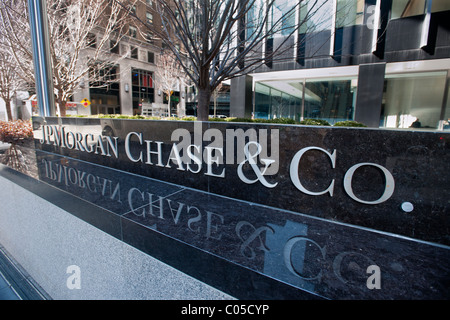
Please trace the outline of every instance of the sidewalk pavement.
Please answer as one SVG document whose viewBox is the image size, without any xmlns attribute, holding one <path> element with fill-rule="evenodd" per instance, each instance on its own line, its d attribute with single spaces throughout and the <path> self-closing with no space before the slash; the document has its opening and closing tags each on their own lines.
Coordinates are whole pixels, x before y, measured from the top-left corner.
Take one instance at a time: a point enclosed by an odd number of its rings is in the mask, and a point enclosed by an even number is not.
<svg viewBox="0 0 450 320">
<path fill-rule="evenodd" d="M 47 300 L 51 299 L 34 281 L 12 258 L 0 244 L 0 300 Z"/>
</svg>

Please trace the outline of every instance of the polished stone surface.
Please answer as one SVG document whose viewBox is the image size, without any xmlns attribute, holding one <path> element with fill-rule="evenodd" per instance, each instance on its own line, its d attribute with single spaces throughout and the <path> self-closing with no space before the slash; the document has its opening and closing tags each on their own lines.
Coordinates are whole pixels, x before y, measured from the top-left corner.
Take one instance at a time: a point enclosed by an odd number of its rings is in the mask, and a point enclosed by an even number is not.
<svg viewBox="0 0 450 320">
<path fill-rule="evenodd" d="M 37 149 L 54 153 L 207 192 L 325 219 L 359 226 L 450 246 L 449 196 L 450 192 L 450 134 L 439 132 L 384 130 L 361 128 L 342 128 L 211 122 L 122 120 L 114 119 L 55 118 L 35 119 L 35 123 L 46 125 L 71 134 L 79 133 L 81 138 L 89 140 L 96 147 L 94 152 L 80 151 L 73 147 L 55 145 L 54 141 L 40 142 L 44 134 L 42 126 L 35 130 L 35 145 Z M 253 129 L 258 142 L 262 145 L 266 143 L 254 166 L 249 162 L 253 151 L 243 155 L 244 148 Z M 203 154 L 201 169 L 194 163 L 188 168 L 185 160 L 187 145 L 195 145 Z M 298 169 L 294 176 L 298 181 L 296 186 L 293 181 L 291 165 L 299 151 L 311 147 L 298 162 Z M 104 136 L 109 136 L 117 145 L 117 157 L 109 150 Z M 172 149 L 175 143 L 181 151 L 182 165 L 178 166 Z M 208 147 L 213 159 L 221 159 L 224 163 L 212 163 L 209 168 L 206 162 Z M 95 142 L 97 135 L 102 135 L 104 152 Z M 157 142 L 161 143 L 161 162 L 158 166 Z M 270 167 L 265 167 L 264 159 L 276 160 Z M 297 184 L 302 185 L 307 192 L 301 191 Z M 264 168 L 270 169 L 261 177 Z M 191 147 L 190 151 L 195 154 L 196 149 Z M 245 157 L 239 159 L 238 154 Z M 230 156 L 231 162 L 226 161 Z"/>
<path fill-rule="evenodd" d="M 196 278 L 238 298 L 299 299 L 448 299 L 450 274 L 448 181 L 450 169 L 449 134 L 432 132 L 268 125 L 234 123 L 57 118 L 35 118 L 34 143 L 19 147 L 15 169 L 26 174 L 26 179 L 11 171 L 2 172 L 29 190 L 107 233 Z"/>
<path fill-rule="evenodd" d="M 302 298 L 355 299 L 449 299 L 450 260 L 449 247 L 378 230 L 341 222 L 337 219 L 326 219 L 302 212 L 277 208 L 254 202 L 227 197 L 115 169 L 44 151 L 23 148 L 23 153 L 28 162 L 29 173 L 45 185 L 51 185 L 66 196 L 59 195 L 52 200 L 83 219 L 129 244 L 180 270 L 239 298 L 266 298 L 271 299 Z M 379 269 L 380 289 L 371 288 L 373 266 Z M 96 209 L 83 210 L 83 205 L 92 204 Z"/>
</svg>

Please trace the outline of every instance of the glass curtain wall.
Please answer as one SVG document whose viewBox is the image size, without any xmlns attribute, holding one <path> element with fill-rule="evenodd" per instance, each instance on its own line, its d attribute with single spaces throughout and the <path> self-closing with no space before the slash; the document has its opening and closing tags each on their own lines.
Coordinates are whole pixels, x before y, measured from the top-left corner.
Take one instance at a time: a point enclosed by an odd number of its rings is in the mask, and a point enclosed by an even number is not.
<svg viewBox="0 0 450 320">
<path fill-rule="evenodd" d="M 353 79 L 306 80 L 305 87 L 304 118 L 322 119 L 327 121 L 331 124 L 341 121 L 349 120 L 353 120 L 356 101 L 357 83 L 357 78 Z"/>
<path fill-rule="evenodd" d="M 294 31 L 296 24 L 295 18 L 296 12 L 297 0 L 274 0 L 273 4 L 271 8 L 268 22 L 269 26 L 268 30 L 272 30 L 278 36 L 286 36 L 290 34 Z"/>
<path fill-rule="evenodd" d="M 303 119 L 310 118 L 327 120 L 331 124 L 345 120 L 353 120 L 356 100 L 357 80 L 356 78 L 334 79 L 301 79 L 288 81 L 273 81 L 257 82 L 255 85 L 255 99 L 254 118 L 261 118 L 270 119 L 277 118 L 290 118 L 298 121 Z"/>
<path fill-rule="evenodd" d="M 450 131 L 450 99 L 448 95 L 450 92 L 450 81 L 447 85 L 447 99 L 444 112 L 443 114 L 442 129 L 448 131 Z"/>
<path fill-rule="evenodd" d="M 325 30 L 330 30 L 332 26 L 332 18 L 330 14 L 332 11 L 332 1 L 326 0 L 306 0 L 301 3 L 300 10 L 300 22 L 303 22 L 299 27 L 299 33 L 302 34 L 320 31 Z"/>
<path fill-rule="evenodd" d="M 427 3 L 427 0 L 396 0 L 392 2 L 391 19 L 395 19 L 408 17 L 412 16 L 421 15 L 425 13 L 425 7 Z M 450 0 L 433 0 L 431 8 L 431 13 L 437 12 L 446 11 L 450 10 Z"/>
<path fill-rule="evenodd" d="M 400 74 L 387 75 L 385 79 L 383 105 L 381 119 L 381 126 L 388 128 L 410 128 L 437 129 L 439 125 L 443 103 L 447 72 L 424 72 L 426 73 Z"/>
<path fill-rule="evenodd" d="M 337 0 L 336 17 L 336 28 L 348 27 L 355 25 L 362 25 L 364 18 L 364 0 Z"/>
<path fill-rule="evenodd" d="M 301 116 L 301 91 L 295 92 L 292 90 L 285 90 L 291 85 L 290 83 L 274 82 L 265 84 L 261 83 L 255 83 L 255 110 L 253 114 L 254 118 L 268 119 L 283 118 L 289 118 L 299 120 Z"/>
</svg>

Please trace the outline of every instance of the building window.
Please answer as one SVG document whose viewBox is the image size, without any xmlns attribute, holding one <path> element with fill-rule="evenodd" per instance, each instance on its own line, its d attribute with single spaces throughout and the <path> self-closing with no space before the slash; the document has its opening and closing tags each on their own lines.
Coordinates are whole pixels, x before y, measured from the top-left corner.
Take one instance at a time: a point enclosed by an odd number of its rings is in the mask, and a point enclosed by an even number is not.
<svg viewBox="0 0 450 320">
<path fill-rule="evenodd" d="M 119 42 L 114 40 L 110 40 L 110 52 L 112 53 L 119 54 Z"/>
<path fill-rule="evenodd" d="M 133 26 L 129 26 L 129 35 L 130 37 L 137 38 L 137 28 Z"/>
<path fill-rule="evenodd" d="M 435 12 L 448 11 L 450 10 L 450 1 L 446 0 L 433 0 L 432 5 L 431 12 Z"/>
<path fill-rule="evenodd" d="M 346 27 L 356 25 L 362 25 L 364 18 L 364 0 L 337 0 L 336 17 L 336 28 Z"/>
<path fill-rule="evenodd" d="M 447 99 L 444 112 L 444 118 L 440 120 L 442 120 L 442 129 L 445 130 L 450 130 L 450 100 L 449 96 L 450 90 L 450 83 L 449 81 L 447 91 L 447 95 L 446 99 Z"/>
<path fill-rule="evenodd" d="M 153 63 L 155 62 L 154 57 L 154 53 L 149 51 L 148 52 L 148 56 L 147 54 L 148 60 L 149 63 Z"/>
<path fill-rule="evenodd" d="M 332 1 L 326 0 L 306 0 L 301 3 L 300 10 L 300 20 L 299 32 L 302 34 L 325 30 L 330 30 L 332 26 L 332 18 L 330 14 L 332 11 Z"/>
<path fill-rule="evenodd" d="M 356 100 L 357 82 L 357 77 L 352 78 L 326 79 L 299 79 L 296 81 L 267 81 L 255 84 L 255 109 L 254 116 L 257 118 L 263 118 L 270 119 L 283 117 L 298 120 L 306 118 L 321 119 L 326 120 L 331 124 L 345 120 L 353 120 Z"/>
<path fill-rule="evenodd" d="M 140 114 L 142 109 L 142 104 L 149 104 L 154 102 L 153 74 L 149 71 L 137 69 L 132 69 L 132 87 L 133 105 L 133 109 L 135 114 Z"/>
<path fill-rule="evenodd" d="M 391 19 L 395 19 L 424 14 L 425 10 L 425 6 L 426 0 L 398 0 L 392 2 Z"/>
<path fill-rule="evenodd" d="M 392 2 L 391 19 L 395 19 L 402 18 L 419 15 L 424 15 L 426 6 L 428 0 L 396 0 Z M 446 11 L 450 10 L 450 1 L 446 0 L 433 0 L 431 7 L 431 12 L 437 12 Z"/>
<path fill-rule="evenodd" d="M 301 115 L 301 99 L 302 95 L 301 90 L 293 90 L 294 88 L 290 83 L 279 81 L 269 81 L 265 83 L 255 83 L 255 107 L 254 118 L 270 119 L 279 118 L 290 118 L 299 120 Z"/>
<path fill-rule="evenodd" d="M 138 59 L 138 48 L 133 46 L 130 46 L 130 57 L 134 59 Z"/>
<path fill-rule="evenodd" d="M 311 80 L 306 80 L 305 87 L 304 110 L 303 117 L 327 120 L 331 124 L 341 121 L 349 120 L 353 120 L 356 101 L 357 79 L 343 79 Z"/>
<path fill-rule="evenodd" d="M 148 24 L 153 24 L 153 17 L 152 13 L 147 12 L 146 15 L 146 20 Z"/>
<path fill-rule="evenodd" d="M 105 66 L 101 64 L 94 64 L 90 66 L 89 73 L 90 80 L 89 84 L 90 88 L 89 89 L 91 105 L 91 114 L 113 114 L 120 113 L 120 94 L 119 92 L 120 74 L 118 66 Z"/>
<path fill-rule="evenodd" d="M 269 15 L 268 24 L 269 22 L 269 30 L 276 35 L 282 36 L 286 36 L 291 34 L 295 30 L 296 24 L 295 18 L 296 16 L 297 0 L 274 0 Z"/>
<path fill-rule="evenodd" d="M 260 0 L 259 1 L 255 1 L 249 9 L 246 16 L 246 21 L 245 25 L 246 29 L 246 39 L 253 39 L 255 38 L 260 26 L 263 21 L 263 2 L 264 1 Z"/>
<path fill-rule="evenodd" d="M 381 119 L 381 126 L 388 128 L 412 128 L 437 129 L 439 126 L 440 119 L 444 96 L 444 91 L 446 83 L 446 72 L 426 72 L 422 73 L 399 74 L 386 75 L 385 80 L 384 92 Z"/>
<path fill-rule="evenodd" d="M 153 0 L 146 0 L 147 7 L 148 6 L 150 6 L 150 8 L 153 4 Z"/>
</svg>

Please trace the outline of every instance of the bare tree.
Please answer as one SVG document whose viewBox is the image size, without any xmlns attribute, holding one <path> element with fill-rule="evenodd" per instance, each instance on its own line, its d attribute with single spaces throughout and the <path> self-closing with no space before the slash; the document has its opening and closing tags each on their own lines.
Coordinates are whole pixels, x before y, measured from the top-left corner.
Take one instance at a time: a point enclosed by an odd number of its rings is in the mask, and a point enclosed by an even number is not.
<svg viewBox="0 0 450 320">
<path fill-rule="evenodd" d="M 214 117 L 218 116 L 217 115 L 217 104 L 220 93 L 223 87 L 223 83 L 220 83 L 214 90 L 212 93 L 214 104 Z"/>
<path fill-rule="evenodd" d="M 66 104 L 82 82 L 88 77 L 90 82 L 105 83 L 105 75 L 114 65 L 114 59 L 118 60 L 119 58 L 110 54 L 111 41 L 117 44 L 123 35 L 122 29 L 128 17 L 127 12 L 123 12 L 122 6 L 108 0 L 47 0 L 51 56 L 55 98 L 61 116 L 66 115 Z M 7 36 L 6 43 L 13 51 L 16 65 L 30 82 L 34 82 L 34 75 L 32 62 L 31 43 L 26 0 L 2 0 L 1 13 L 1 21 Z M 112 79 L 116 77 L 108 77 Z"/>
<path fill-rule="evenodd" d="M 17 71 L 14 63 L 14 59 L 9 51 L 0 49 L 0 98 L 4 99 L 6 109 L 7 117 L 9 121 L 13 121 L 13 117 L 11 107 L 11 101 L 14 95 L 18 90 L 22 88 L 23 83 L 17 73 Z"/>
<path fill-rule="evenodd" d="M 168 116 L 171 117 L 171 97 L 174 91 L 179 90 L 185 85 L 186 79 L 184 71 L 181 65 L 172 52 L 163 52 L 158 59 L 155 82 L 160 89 L 167 95 L 168 99 Z"/>
<path fill-rule="evenodd" d="M 300 27 L 306 27 L 310 16 L 318 11 L 323 2 L 319 0 L 300 1 L 295 0 L 172 0 L 154 0 L 152 9 L 161 19 L 162 26 L 161 30 L 152 30 L 175 55 L 188 76 L 197 87 L 198 95 L 198 119 L 204 121 L 208 119 L 210 99 L 213 92 L 221 82 L 248 73 L 282 55 L 296 45 L 294 41 L 289 41 L 297 34 Z M 141 20 L 142 25 L 149 27 L 147 23 Z M 282 39 L 275 43 L 274 38 Z M 114 0 L 120 3 L 124 1 Z"/>
<path fill-rule="evenodd" d="M 15 60 L 15 55 L 19 54 L 8 45 L 8 36 L 19 36 L 19 34 L 15 35 L 8 35 L 8 29 L 4 27 L 7 23 L 7 21 L 3 21 L 3 16 L 0 14 L 0 91 L 0 98 L 4 99 L 8 121 L 13 121 L 13 117 L 11 107 L 11 101 L 15 93 L 26 86 L 26 77 L 23 77 L 23 70 L 18 69 Z M 0 10 L 4 9 L 5 2 L 0 3 Z M 16 50 L 19 51 L 20 47 Z"/>
</svg>

